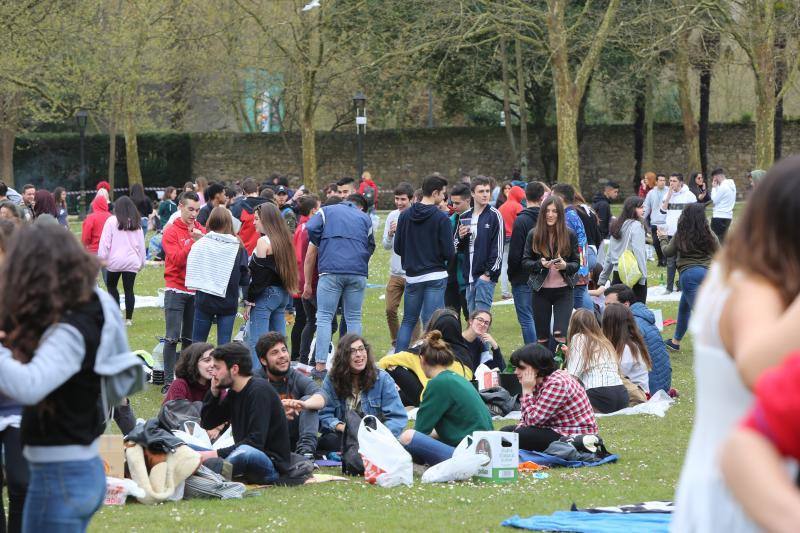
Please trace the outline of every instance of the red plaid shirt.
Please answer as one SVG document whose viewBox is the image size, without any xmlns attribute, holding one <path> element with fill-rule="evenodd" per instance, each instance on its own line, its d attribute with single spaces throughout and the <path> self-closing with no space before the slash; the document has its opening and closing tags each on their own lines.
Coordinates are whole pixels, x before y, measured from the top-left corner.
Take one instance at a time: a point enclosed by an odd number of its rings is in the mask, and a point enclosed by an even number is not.
<svg viewBox="0 0 800 533">
<path fill-rule="evenodd" d="M 528 395 L 523 395 L 520 401 L 522 418 L 517 428 L 532 426 L 543 428 L 548 428 L 562 435 L 567 436 L 582 434 L 598 434 L 598 429 L 592 407 L 584 389 L 576 379 L 563 370 L 558 370 L 549 376 Z"/>
</svg>

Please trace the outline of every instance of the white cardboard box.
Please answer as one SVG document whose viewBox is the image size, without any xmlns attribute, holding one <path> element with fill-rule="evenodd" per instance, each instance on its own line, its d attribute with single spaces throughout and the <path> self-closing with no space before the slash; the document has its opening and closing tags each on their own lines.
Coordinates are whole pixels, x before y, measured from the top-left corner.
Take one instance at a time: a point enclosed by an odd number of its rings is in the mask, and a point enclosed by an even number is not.
<svg viewBox="0 0 800 533">
<path fill-rule="evenodd" d="M 485 466 L 480 468 L 474 480 L 487 481 L 500 483 L 509 482 L 514 482 L 518 480 L 519 451 L 519 434 L 512 432 L 490 431 L 477 431 L 472 434 L 476 453 L 482 453 L 490 456 L 490 462 Z"/>
</svg>

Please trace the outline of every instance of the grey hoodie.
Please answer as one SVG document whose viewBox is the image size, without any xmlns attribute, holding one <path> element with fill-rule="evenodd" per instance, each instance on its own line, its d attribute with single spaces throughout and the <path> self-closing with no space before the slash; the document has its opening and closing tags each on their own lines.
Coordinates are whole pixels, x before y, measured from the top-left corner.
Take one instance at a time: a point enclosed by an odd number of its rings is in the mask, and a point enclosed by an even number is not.
<svg viewBox="0 0 800 533">
<path fill-rule="evenodd" d="M 612 275 L 613 271 L 617 271 L 617 265 L 621 256 L 627 249 L 631 249 L 637 261 L 637 263 L 642 274 L 639 284 L 645 284 L 647 280 L 647 271 L 645 231 L 644 226 L 639 222 L 635 220 L 627 220 L 623 225 L 620 232 L 620 239 L 616 239 L 610 235 L 610 240 L 604 261 L 603 270 L 599 277 L 598 284 L 602 286 Z"/>
<path fill-rule="evenodd" d="M 57 323 L 49 327 L 44 333 L 31 361 L 26 365 L 14 359 L 10 350 L 0 345 L 0 391 L 25 405 L 35 405 L 66 382 L 80 370 L 85 354 L 85 343 L 75 327 L 64 323 Z M 95 289 L 101 303 L 104 319 L 100 340 L 95 359 L 94 372 L 101 377 L 101 403 L 107 422 L 110 418 L 111 409 L 127 396 L 143 388 L 144 384 L 144 374 L 141 362 L 130 350 L 125 329 L 118 306 L 106 292 Z M 48 462 L 91 459 L 97 455 L 97 441 L 89 446 L 27 446 L 25 450 L 26 458 L 33 462 Z"/>
</svg>

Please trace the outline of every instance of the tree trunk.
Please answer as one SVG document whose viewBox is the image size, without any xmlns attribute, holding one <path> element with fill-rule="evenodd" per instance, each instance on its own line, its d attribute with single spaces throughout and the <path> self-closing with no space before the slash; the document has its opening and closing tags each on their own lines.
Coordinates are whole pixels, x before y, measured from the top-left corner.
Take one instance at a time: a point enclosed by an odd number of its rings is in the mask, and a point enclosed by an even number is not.
<svg viewBox="0 0 800 533">
<path fill-rule="evenodd" d="M 785 51 L 787 43 L 785 35 L 780 33 L 776 36 L 775 43 L 775 53 L 776 57 L 775 66 L 775 86 L 776 102 L 774 124 L 774 158 L 776 161 L 781 159 L 782 155 L 782 140 L 784 112 L 784 97 L 778 98 L 783 89 L 786 80 L 787 70 Z"/>
<path fill-rule="evenodd" d="M 317 175 L 317 164 L 315 140 L 315 132 L 313 122 L 313 116 L 304 115 L 301 121 L 302 151 L 303 171 L 303 182 L 308 190 L 314 192 L 318 192 Z"/>
<path fill-rule="evenodd" d="M 508 71 L 508 62 L 506 48 L 507 43 L 504 37 L 500 37 L 499 48 L 501 63 L 501 69 L 503 89 L 503 111 L 504 115 L 505 129 L 508 139 L 509 145 L 512 155 L 512 160 L 516 163 L 519 157 L 518 153 L 511 119 L 510 94 L 510 83 Z"/>
<path fill-rule="evenodd" d="M 107 178 L 111 188 L 110 196 L 113 201 L 114 196 L 115 182 L 116 145 L 117 124 L 115 118 L 112 117 L 109 122 L 108 134 L 109 138 L 109 158 L 108 163 Z"/>
<path fill-rule="evenodd" d="M 571 184 L 577 192 L 581 192 L 579 151 L 577 131 L 577 106 L 570 104 L 568 95 L 558 95 L 561 90 L 557 89 L 556 97 L 558 163 L 558 182 Z"/>
<path fill-rule="evenodd" d="M 699 120 L 699 135 L 700 167 L 704 177 L 709 178 L 708 157 L 709 110 L 710 104 L 710 96 L 712 76 L 712 72 L 710 68 L 703 68 L 700 72 L 700 89 Z"/>
<path fill-rule="evenodd" d="M 8 187 L 14 187 L 14 171 L 13 164 L 15 137 L 15 129 L 5 126 L 0 129 L 0 159 L 2 162 L 0 165 L 0 178 Z"/>
<path fill-rule="evenodd" d="M 645 96 L 645 129 L 644 152 L 643 168 L 647 171 L 654 171 L 654 130 L 653 89 L 653 76 L 648 76 L 645 87 L 646 91 Z"/>
<path fill-rule="evenodd" d="M 126 113 L 124 129 L 126 156 L 126 164 L 128 180 L 128 188 L 135 183 L 143 184 L 143 180 L 141 170 L 138 153 L 138 148 L 137 133 L 132 114 L 130 112 Z"/>
<path fill-rule="evenodd" d="M 775 104 L 774 85 L 769 87 L 757 88 L 757 99 L 755 113 L 755 162 L 756 168 L 767 170 L 771 167 L 774 161 L 775 149 Z"/>
<path fill-rule="evenodd" d="M 528 162 L 527 158 L 528 150 L 528 140 L 527 125 L 528 115 L 526 107 L 525 94 L 525 81 L 522 55 L 521 42 L 519 38 L 515 38 L 515 52 L 516 74 L 518 89 L 518 103 L 520 123 L 519 160 L 520 169 L 522 176 L 527 176 L 528 172 Z"/>
<path fill-rule="evenodd" d="M 642 168 L 644 148 L 644 129 L 646 110 L 646 94 L 643 86 L 639 92 L 637 92 L 636 98 L 634 104 L 634 113 L 635 117 L 633 130 L 634 136 L 634 169 L 632 182 L 634 194 L 638 191 L 639 183 L 643 175 Z M 650 83 L 646 79 L 643 84 Z"/>
<path fill-rule="evenodd" d="M 695 119 L 691 101 L 691 89 L 689 77 L 690 68 L 688 56 L 688 32 L 684 30 L 679 37 L 676 49 L 676 75 L 678 87 L 679 105 L 680 104 L 686 154 L 687 173 L 695 172 L 701 169 L 699 139 L 699 129 Z"/>
</svg>

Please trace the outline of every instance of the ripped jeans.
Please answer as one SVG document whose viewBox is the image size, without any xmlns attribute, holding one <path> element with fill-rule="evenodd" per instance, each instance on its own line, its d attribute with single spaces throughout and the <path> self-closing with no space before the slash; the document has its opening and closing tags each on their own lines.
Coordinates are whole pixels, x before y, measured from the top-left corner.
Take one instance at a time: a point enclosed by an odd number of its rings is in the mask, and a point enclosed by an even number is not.
<svg viewBox="0 0 800 533">
<path fill-rule="evenodd" d="M 164 346 L 164 381 L 168 386 L 174 379 L 174 372 L 177 356 L 177 344 L 180 343 L 183 350 L 192 343 L 194 315 L 194 295 L 166 290 L 164 300 L 164 308 L 166 328 Z"/>
</svg>

